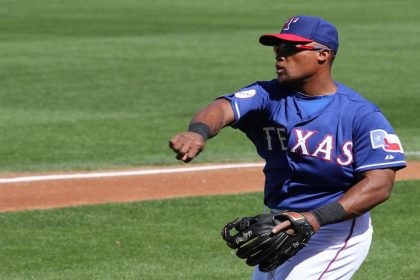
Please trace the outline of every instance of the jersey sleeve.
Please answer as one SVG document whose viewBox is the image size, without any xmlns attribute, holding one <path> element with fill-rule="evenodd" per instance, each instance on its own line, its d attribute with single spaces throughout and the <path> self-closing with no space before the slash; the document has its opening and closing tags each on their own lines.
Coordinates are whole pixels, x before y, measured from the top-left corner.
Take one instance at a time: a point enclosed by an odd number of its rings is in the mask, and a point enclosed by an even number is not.
<svg viewBox="0 0 420 280">
<path fill-rule="evenodd" d="M 231 126 L 234 128 L 239 128 L 245 131 L 248 126 L 249 122 L 252 122 L 252 115 L 258 114 L 258 112 L 264 111 L 267 105 L 269 98 L 268 94 L 262 87 L 255 83 L 243 88 L 236 92 L 232 93 L 219 97 L 220 98 L 224 98 L 230 101 L 234 113 L 235 121 Z"/>
<path fill-rule="evenodd" d="M 354 171 L 358 173 L 375 169 L 392 168 L 399 169 L 404 168 L 406 164 L 404 153 L 400 140 L 391 126 L 381 111 L 375 111 L 364 114 L 358 114 L 358 118 L 355 125 L 353 140 L 354 166 Z"/>
</svg>

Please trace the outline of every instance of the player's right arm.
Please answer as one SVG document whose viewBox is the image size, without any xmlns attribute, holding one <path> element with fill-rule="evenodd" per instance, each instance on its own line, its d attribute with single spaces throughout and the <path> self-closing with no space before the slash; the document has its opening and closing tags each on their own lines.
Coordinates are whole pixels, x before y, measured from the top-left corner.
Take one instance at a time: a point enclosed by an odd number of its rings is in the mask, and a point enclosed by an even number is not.
<svg viewBox="0 0 420 280">
<path fill-rule="evenodd" d="M 169 147 L 177 154 L 176 158 L 185 162 L 189 162 L 197 156 L 204 148 L 207 134 L 209 138 L 213 137 L 219 133 L 221 129 L 233 123 L 235 119 L 231 104 L 228 100 L 222 98 L 216 100 L 200 111 L 194 116 L 190 123 L 190 131 L 183 132 L 178 134 L 170 140 Z M 193 132 L 197 130 L 193 128 L 198 128 L 202 133 Z"/>
</svg>

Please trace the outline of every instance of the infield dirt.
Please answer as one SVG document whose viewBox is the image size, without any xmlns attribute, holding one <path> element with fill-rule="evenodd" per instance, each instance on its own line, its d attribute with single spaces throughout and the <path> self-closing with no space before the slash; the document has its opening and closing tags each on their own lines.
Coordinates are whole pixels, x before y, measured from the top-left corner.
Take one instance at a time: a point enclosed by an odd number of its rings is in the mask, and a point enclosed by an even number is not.
<svg viewBox="0 0 420 280">
<path fill-rule="evenodd" d="M 264 179 L 261 166 L 241 168 L 200 171 L 165 174 L 160 174 L 119 177 L 41 181 L 18 183 L 0 183 L 0 212 L 16 211 L 38 209 L 43 209 L 115 202 L 128 202 L 146 200 L 166 199 L 176 197 L 223 194 L 229 194 L 262 191 Z M 408 167 L 397 172 L 397 180 L 403 180 L 420 179 L 420 162 L 409 162 Z M 13 174 L 13 177 L 41 174 Z M 12 177 L 4 175 L 1 177 Z"/>
</svg>

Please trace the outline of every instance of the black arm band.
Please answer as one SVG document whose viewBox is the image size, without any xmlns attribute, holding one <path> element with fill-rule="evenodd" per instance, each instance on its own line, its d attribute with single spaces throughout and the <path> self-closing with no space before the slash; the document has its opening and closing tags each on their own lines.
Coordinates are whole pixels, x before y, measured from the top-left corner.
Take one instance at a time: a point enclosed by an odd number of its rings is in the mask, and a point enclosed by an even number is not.
<svg viewBox="0 0 420 280">
<path fill-rule="evenodd" d="M 200 122 L 196 122 L 198 123 L 193 123 L 189 125 L 188 131 L 197 133 L 201 135 L 204 139 L 205 140 L 207 140 L 210 135 L 210 129 L 208 125 L 204 123 Z"/>
<path fill-rule="evenodd" d="M 310 211 L 315 217 L 321 226 L 329 224 L 332 224 L 340 222 L 345 220 L 346 213 L 345 210 L 342 205 L 338 202 L 334 202 L 321 207 Z"/>
</svg>

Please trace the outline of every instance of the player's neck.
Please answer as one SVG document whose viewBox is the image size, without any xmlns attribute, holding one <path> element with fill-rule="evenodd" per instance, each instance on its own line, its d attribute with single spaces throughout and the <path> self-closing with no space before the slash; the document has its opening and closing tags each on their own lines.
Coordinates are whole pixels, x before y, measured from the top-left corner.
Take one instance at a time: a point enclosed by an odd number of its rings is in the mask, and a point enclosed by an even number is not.
<svg viewBox="0 0 420 280">
<path fill-rule="evenodd" d="M 295 86 L 290 89 L 300 92 L 305 95 L 310 96 L 319 96 L 332 94 L 336 92 L 337 87 L 332 78 L 330 74 L 326 74 L 328 75 L 323 75 L 313 76 L 306 79 L 302 82 Z"/>
<path fill-rule="evenodd" d="M 305 95 L 310 96 L 319 96 L 333 94 L 336 92 L 337 88 L 336 84 L 331 80 L 331 81 L 316 84 L 312 85 L 304 85 L 299 91 Z"/>
</svg>

